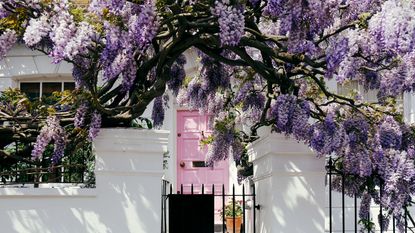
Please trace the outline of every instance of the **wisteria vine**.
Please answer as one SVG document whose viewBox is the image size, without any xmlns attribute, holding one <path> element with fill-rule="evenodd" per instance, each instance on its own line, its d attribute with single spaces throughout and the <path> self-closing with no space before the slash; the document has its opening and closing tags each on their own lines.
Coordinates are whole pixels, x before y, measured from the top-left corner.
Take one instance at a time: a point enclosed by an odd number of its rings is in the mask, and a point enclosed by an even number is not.
<svg viewBox="0 0 415 233">
<path fill-rule="evenodd" d="M 14 44 L 19 43 L 49 55 L 55 63 L 66 61 L 74 65 L 73 75 L 76 82 L 75 103 L 71 113 L 75 118 L 73 131 L 69 135 L 80 135 L 92 141 L 101 127 L 126 126 L 142 115 L 149 104 L 155 99 L 152 115 L 156 128 L 161 126 L 164 116 L 166 89 L 176 98 L 179 104 L 211 114 L 215 123 L 207 160 L 211 164 L 231 156 L 237 161 L 243 161 L 246 154 L 245 145 L 258 139 L 257 130 L 268 125 L 276 132 L 308 144 L 320 157 L 335 157 L 334 168 L 347 177 L 346 192 L 362 198 L 361 217 L 366 216 L 368 205 L 373 201 L 385 206 L 384 220 L 394 216 L 401 225 L 406 207 L 415 191 L 415 130 L 405 119 L 398 104 L 403 94 L 414 92 L 415 85 L 415 5 L 413 0 L 305 0 L 233 1 L 223 0 L 145 1 L 93 0 L 88 7 L 80 7 L 67 0 L 38 1 L 28 0 L 5 0 L 0 3 L 0 58 L 5 57 Z M 55 160 L 59 159 L 65 141 L 56 118 L 49 118 L 41 131 L 33 153 L 34 157 L 41 156 L 44 149 L 51 141 L 55 142 Z M 376 101 L 368 101 L 355 91 L 339 95 L 333 86 L 346 86 L 351 83 L 359 85 L 366 91 L 377 91 Z M 193 73 L 186 73 L 188 54 L 198 54 L 191 58 L 198 64 Z"/>
</svg>

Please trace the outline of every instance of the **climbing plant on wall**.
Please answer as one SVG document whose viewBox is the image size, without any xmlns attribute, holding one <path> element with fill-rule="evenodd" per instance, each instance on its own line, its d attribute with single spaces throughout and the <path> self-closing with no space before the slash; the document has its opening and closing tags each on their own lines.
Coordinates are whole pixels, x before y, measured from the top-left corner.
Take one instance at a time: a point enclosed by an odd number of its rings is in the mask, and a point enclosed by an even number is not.
<svg viewBox="0 0 415 233">
<path fill-rule="evenodd" d="M 40 133 L 32 153 L 34 159 L 41 157 L 46 146 L 52 142 L 58 150 L 65 147 L 67 135 L 93 140 L 101 127 L 128 126 L 142 115 L 147 106 L 154 100 L 152 119 L 156 128 L 162 124 L 169 90 L 179 103 L 214 115 L 215 124 L 207 160 L 209 164 L 230 156 L 239 161 L 247 143 L 257 140 L 257 129 L 269 125 L 273 130 L 305 143 L 321 156 L 335 155 L 335 167 L 347 177 L 347 193 L 384 204 L 386 217 L 396 216 L 399 226 L 403 227 L 404 208 L 411 203 L 411 195 L 415 192 L 414 145 L 414 128 L 404 122 L 401 109 L 396 103 L 403 93 L 411 93 L 415 86 L 415 5 L 413 0 L 332 0 L 328 1 L 314 0 L 248 0 L 92 0 L 88 6 L 79 7 L 65 0 L 5 0 L 0 3 L 0 57 L 4 57 L 14 44 L 19 43 L 50 56 L 55 64 L 64 61 L 73 64 L 73 74 L 77 89 L 70 112 L 74 117 L 74 128 L 69 132 L 63 129 L 58 115 L 51 113 Z M 378 90 L 377 102 L 366 102 L 357 91 L 342 96 L 328 87 L 327 82 L 346 84 L 353 81 L 357 82 L 367 90 Z M 186 60 L 185 53 L 190 49 L 198 52 L 199 72 L 189 78 L 184 71 Z M 59 160 L 63 153 L 57 153 L 54 159 Z M 362 205 L 362 212 L 367 211 L 368 205 Z"/>
</svg>

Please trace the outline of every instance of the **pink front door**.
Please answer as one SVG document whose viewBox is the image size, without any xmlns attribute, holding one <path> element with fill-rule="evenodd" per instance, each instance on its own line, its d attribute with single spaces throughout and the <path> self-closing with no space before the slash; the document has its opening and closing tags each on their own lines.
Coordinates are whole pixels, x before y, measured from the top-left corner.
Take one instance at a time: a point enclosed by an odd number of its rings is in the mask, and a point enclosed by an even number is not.
<svg viewBox="0 0 415 233">
<path fill-rule="evenodd" d="M 212 127 L 209 120 L 209 115 L 202 115 L 197 111 L 178 111 L 177 116 L 177 178 L 177 190 L 180 191 L 183 184 L 183 194 L 191 193 L 191 185 L 193 184 L 195 194 L 202 192 L 202 184 L 204 184 L 204 192 L 211 194 L 213 185 L 215 185 L 215 193 L 220 194 L 222 193 L 222 185 L 225 185 L 226 191 L 228 186 L 229 174 L 228 161 L 217 162 L 213 167 L 206 167 L 204 162 L 207 151 L 207 146 L 202 146 L 200 140 L 208 136 L 212 133 Z"/>
</svg>

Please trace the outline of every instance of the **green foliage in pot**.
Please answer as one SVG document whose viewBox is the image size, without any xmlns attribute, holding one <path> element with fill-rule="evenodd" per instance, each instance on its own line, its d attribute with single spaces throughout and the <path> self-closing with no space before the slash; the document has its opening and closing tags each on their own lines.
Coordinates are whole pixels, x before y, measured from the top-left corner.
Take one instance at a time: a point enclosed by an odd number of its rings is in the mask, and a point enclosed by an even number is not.
<svg viewBox="0 0 415 233">
<path fill-rule="evenodd" d="M 243 215 L 242 202 L 243 201 L 235 201 L 235 203 L 232 202 L 234 201 L 229 201 L 227 205 L 225 205 L 224 214 L 222 212 L 222 218 L 223 216 L 226 218 L 240 217 Z"/>
</svg>

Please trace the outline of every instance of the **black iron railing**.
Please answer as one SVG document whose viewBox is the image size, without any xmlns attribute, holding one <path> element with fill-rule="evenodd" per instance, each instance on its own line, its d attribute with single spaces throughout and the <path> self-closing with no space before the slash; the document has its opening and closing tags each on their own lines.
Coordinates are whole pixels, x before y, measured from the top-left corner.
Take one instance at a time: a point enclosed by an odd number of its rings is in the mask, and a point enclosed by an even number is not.
<svg viewBox="0 0 415 233">
<path fill-rule="evenodd" d="M 79 150 L 75 153 L 71 155 L 67 155 L 57 164 L 52 166 L 51 161 L 51 156 L 53 148 L 47 148 L 43 157 L 37 160 L 33 160 L 30 153 L 32 146 L 31 144 L 16 141 L 7 147 L 6 146 L 7 152 L 0 156 L 0 186 L 9 187 L 7 186 L 20 187 L 40 187 L 40 184 L 81 184 L 88 187 L 95 187 L 94 162 L 95 158 L 92 153 L 91 147 L 89 146 Z"/>
<path fill-rule="evenodd" d="M 180 190 L 177 191 L 177 194 L 173 193 L 173 186 L 167 181 L 163 180 L 162 185 L 162 220 L 161 233 L 170 233 L 168 226 L 169 226 L 169 206 L 168 201 L 170 197 L 179 195 L 184 196 L 191 195 L 198 196 L 202 195 L 211 196 L 215 199 L 216 205 L 220 199 L 221 209 L 221 223 L 220 229 L 218 232 L 217 223 L 214 223 L 217 229 L 213 232 L 232 233 L 256 233 L 256 211 L 261 207 L 256 202 L 255 186 L 251 184 L 251 191 L 247 192 L 245 185 L 242 185 L 242 190 L 240 194 L 236 193 L 235 185 L 232 186 L 232 193 L 226 193 L 225 189 L 225 185 L 221 185 L 219 193 L 216 185 L 212 185 L 210 192 L 206 192 L 204 183 L 200 186 L 200 191 L 195 192 L 195 186 L 191 185 L 189 190 L 184 189 L 183 185 L 181 185 Z M 230 211 L 235 212 L 237 208 L 237 203 L 239 200 L 242 210 L 242 225 L 240 231 L 235 231 L 238 228 L 235 214 L 231 217 L 233 226 L 231 231 L 227 229 L 224 215 L 227 201 L 230 205 Z M 251 223 L 249 230 L 247 223 Z M 248 208 L 250 213 L 248 215 Z M 196 205 L 194 208 L 198 208 Z"/>
<path fill-rule="evenodd" d="M 398 232 L 397 222 L 395 218 L 391 218 L 391 224 L 389 224 L 388 229 L 382 229 L 385 227 L 380 223 L 377 230 L 374 226 L 362 230 L 360 225 L 361 221 L 372 222 L 371 219 L 377 219 L 379 216 L 379 222 L 382 223 L 384 220 L 384 208 L 381 203 L 377 204 L 372 202 L 371 209 L 365 217 L 365 219 L 360 219 L 358 213 L 358 203 L 361 199 L 355 195 L 346 194 L 345 187 L 345 176 L 335 168 L 334 159 L 330 157 L 326 166 L 327 172 L 328 200 L 328 232 L 332 233 L 335 232 L 356 232 L 354 233 L 363 232 L 381 232 L 379 233 L 388 232 Z M 415 232 L 415 227 L 413 223 L 414 222 L 407 208 L 405 208 L 404 213 L 405 224 L 404 229 L 405 233 L 410 232 Z M 335 225 L 333 210 L 339 208 L 341 209 L 341 227 L 336 223 Z M 341 187 L 336 187 L 336 191 L 333 187 L 336 178 Z M 341 195 L 340 202 L 339 200 L 335 201 L 333 195 Z M 352 199 L 352 203 L 346 206 L 346 199 Z M 378 216 L 370 216 L 375 211 L 380 211 Z M 382 188 L 379 189 L 380 200 L 382 197 Z M 348 214 L 346 213 L 352 209 L 352 214 Z M 350 220 L 350 216 L 354 219 Z M 348 225 L 352 222 L 352 226 Z"/>
<path fill-rule="evenodd" d="M 167 206 L 168 190 L 171 185 L 170 186 L 170 182 L 164 179 L 162 181 L 162 190 L 161 209 L 161 223 L 162 221 L 161 229 L 161 233 L 163 233 L 167 232 L 167 223 L 168 225 L 167 218 L 167 210 L 168 212 Z"/>
</svg>

